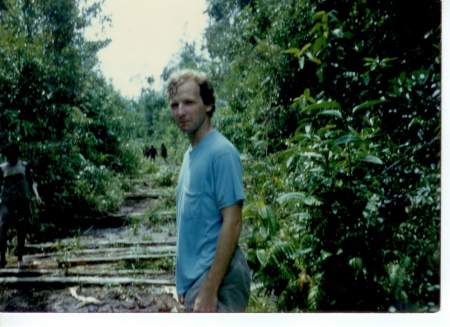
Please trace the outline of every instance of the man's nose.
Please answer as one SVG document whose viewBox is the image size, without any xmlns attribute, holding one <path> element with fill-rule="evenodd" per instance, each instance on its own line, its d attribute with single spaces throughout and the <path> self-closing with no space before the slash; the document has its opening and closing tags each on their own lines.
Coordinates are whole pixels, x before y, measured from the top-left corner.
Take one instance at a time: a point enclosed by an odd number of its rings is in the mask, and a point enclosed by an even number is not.
<svg viewBox="0 0 450 327">
<path fill-rule="evenodd" d="M 182 116 L 185 115 L 186 112 L 184 104 L 180 103 L 178 107 L 178 115 Z"/>
</svg>

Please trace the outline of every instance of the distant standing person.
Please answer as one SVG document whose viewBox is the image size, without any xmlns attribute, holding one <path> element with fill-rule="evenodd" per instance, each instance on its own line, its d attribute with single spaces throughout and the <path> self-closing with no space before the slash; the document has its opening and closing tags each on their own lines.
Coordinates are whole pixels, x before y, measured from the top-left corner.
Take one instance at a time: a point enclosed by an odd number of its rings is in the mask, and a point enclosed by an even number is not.
<svg viewBox="0 0 450 327">
<path fill-rule="evenodd" d="M 144 147 L 143 152 L 144 155 L 147 159 L 150 155 L 150 147 Z"/>
<path fill-rule="evenodd" d="M 214 90 L 209 76 L 205 73 L 191 70 L 183 70 L 170 76 L 167 89 L 172 115 L 176 124 L 189 138 L 190 146 L 185 153 L 180 171 L 176 199 L 177 233 L 176 284 L 179 303 L 186 305 L 186 312 L 244 312 L 248 304 L 250 289 L 250 270 L 245 257 L 238 245 L 242 224 L 242 207 L 244 198 L 242 178 L 243 170 L 238 151 L 230 141 L 212 127 L 211 120 L 215 107 Z"/>
<path fill-rule="evenodd" d="M 154 161 L 157 154 L 157 152 L 156 147 L 155 149 L 153 145 L 151 145 L 151 148 L 147 149 L 148 153 L 147 158 L 148 156 L 149 155 L 152 161 Z"/>
<path fill-rule="evenodd" d="M 163 144 L 165 143 L 162 143 L 161 148 L 161 155 L 165 162 L 167 163 L 166 159 L 167 157 L 167 149 L 165 145 Z"/>
<path fill-rule="evenodd" d="M 3 268 L 6 264 L 7 233 L 8 229 L 15 228 L 17 233 L 17 247 L 16 252 L 18 259 L 18 268 L 23 268 L 23 252 L 25 240 L 25 234 L 26 226 L 29 222 L 31 218 L 30 194 L 32 190 L 37 199 L 37 203 L 41 205 L 41 200 L 37 188 L 37 184 L 33 181 L 32 170 L 27 162 L 18 160 L 20 155 L 19 146 L 15 143 L 10 143 L 4 149 L 3 154 L 7 157 L 7 162 L 0 164 L 0 189 L 1 193 L 0 216 L 0 268 Z"/>
</svg>

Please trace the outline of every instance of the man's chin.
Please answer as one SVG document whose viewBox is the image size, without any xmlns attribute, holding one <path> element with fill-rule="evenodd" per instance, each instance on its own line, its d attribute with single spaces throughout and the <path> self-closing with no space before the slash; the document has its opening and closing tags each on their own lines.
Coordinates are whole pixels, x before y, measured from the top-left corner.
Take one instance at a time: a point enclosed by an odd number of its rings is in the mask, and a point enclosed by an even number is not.
<svg viewBox="0 0 450 327">
<path fill-rule="evenodd" d="M 190 128 L 187 126 L 179 126 L 180 130 L 184 133 L 189 135 L 190 134 L 194 132 L 195 130 L 191 128 Z"/>
</svg>

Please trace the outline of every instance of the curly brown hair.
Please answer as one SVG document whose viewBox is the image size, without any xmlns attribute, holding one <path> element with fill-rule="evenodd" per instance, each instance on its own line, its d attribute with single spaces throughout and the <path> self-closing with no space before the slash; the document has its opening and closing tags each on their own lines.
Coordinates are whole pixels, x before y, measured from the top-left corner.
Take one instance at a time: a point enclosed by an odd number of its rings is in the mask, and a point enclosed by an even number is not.
<svg viewBox="0 0 450 327">
<path fill-rule="evenodd" d="M 178 87 L 182 84 L 186 82 L 191 80 L 196 82 L 199 86 L 200 91 L 200 95 L 205 105 L 210 105 L 212 106 L 211 110 L 206 114 L 211 118 L 215 110 L 215 98 L 214 89 L 210 78 L 208 74 L 204 72 L 196 70 L 190 69 L 184 69 L 179 71 L 178 71 L 171 74 L 168 81 L 167 90 L 168 99 L 170 100 L 177 92 Z"/>
</svg>

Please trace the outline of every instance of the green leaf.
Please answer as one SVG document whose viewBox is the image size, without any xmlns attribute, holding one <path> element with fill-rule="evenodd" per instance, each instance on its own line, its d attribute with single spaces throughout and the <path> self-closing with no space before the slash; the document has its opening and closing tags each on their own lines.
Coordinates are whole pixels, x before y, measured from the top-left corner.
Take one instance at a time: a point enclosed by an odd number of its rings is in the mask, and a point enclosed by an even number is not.
<svg viewBox="0 0 450 327">
<path fill-rule="evenodd" d="M 360 270 L 362 269 L 362 259 L 358 257 L 355 257 L 349 260 L 349 265 L 355 269 Z"/>
<path fill-rule="evenodd" d="M 265 226 L 260 226 L 259 231 L 260 234 L 265 241 L 269 235 L 268 228 Z"/>
<path fill-rule="evenodd" d="M 303 96 L 306 98 L 310 97 L 310 89 L 308 88 L 307 87 L 304 91 Z"/>
<path fill-rule="evenodd" d="M 318 154 L 322 156 L 321 152 L 317 150 L 310 148 L 306 147 L 302 147 L 298 150 L 300 150 L 300 152 L 307 153 L 314 153 Z"/>
<path fill-rule="evenodd" d="M 316 20 L 322 18 L 323 15 L 327 13 L 324 11 L 318 11 L 320 12 L 315 13 L 312 18 L 314 20 Z"/>
<path fill-rule="evenodd" d="M 290 148 L 290 149 L 283 151 L 276 155 L 277 158 L 283 162 L 292 157 L 296 152 L 297 151 L 296 148 Z"/>
<path fill-rule="evenodd" d="M 337 117 L 341 119 L 342 119 L 342 115 L 341 111 L 337 110 L 325 110 L 320 112 L 317 114 L 322 115 L 329 115 Z"/>
<path fill-rule="evenodd" d="M 319 23 L 315 23 L 317 24 L 311 29 L 310 34 L 312 34 L 321 27 L 322 27 L 323 23 L 321 22 L 317 22 Z"/>
<path fill-rule="evenodd" d="M 303 221 L 309 219 L 310 217 L 309 213 L 307 212 L 299 212 L 295 213 L 294 213 L 290 215 L 289 214 L 289 218 L 294 219 L 299 221 Z"/>
<path fill-rule="evenodd" d="M 266 207 L 266 208 L 268 216 L 268 225 L 270 233 L 271 236 L 277 235 L 276 234 L 278 230 L 278 222 L 277 217 L 274 212 L 272 208 L 269 206 Z"/>
<path fill-rule="evenodd" d="M 396 57 L 392 58 L 384 58 L 381 62 L 381 63 L 385 63 L 399 59 L 397 58 L 399 57 Z"/>
<path fill-rule="evenodd" d="M 263 267 L 267 265 L 268 262 L 270 257 L 265 249 L 259 249 L 256 251 L 257 257 L 259 261 Z"/>
<path fill-rule="evenodd" d="M 363 103 L 359 105 L 354 107 L 353 109 L 353 113 L 354 113 L 359 110 L 364 108 L 371 107 L 377 104 L 388 102 L 390 101 L 386 100 L 371 100 L 373 101 L 368 101 Z"/>
<path fill-rule="evenodd" d="M 331 17 L 332 21 L 336 22 L 340 22 L 339 21 L 335 14 L 333 14 L 338 12 L 335 10 L 331 10 L 333 11 L 328 12 L 328 15 Z"/>
<path fill-rule="evenodd" d="M 316 63 L 319 64 L 323 63 L 316 57 L 313 57 L 311 60 Z"/>
<path fill-rule="evenodd" d="M 304 203 L 307 205 L 314 206 L 319 206 L 323 204 L 323 201 L 317 197 L 312 195 L 310 195 L 304 199 Z"/>
<path fill-rule="evenodd" d="M 330 178 L 325 179 L 322 183 L 324 185 L 328 187 L 332 187 L 331 186 L 334 180 L 331 176 Z"/>
<path fill-rule="evenodd" d="M 358 160 L 382 165 L 383 164 L 382 160 L 375 156 L 369 155 L 367 155 L 363 157 L 358 159 Z"/>
<path fill-rule="evenodd" d="M 250 213 L 254 210 L 255 206 L 255 204 L 253 203 L 251 203 L 247 205 L 243 208 L 242 213 L 242 217 L 243 215 L 244 219 L 248 217 Z"/>
<path fill-rule="evenodd" d="M 321 254 L 321 259 L 324 260 L 331 256 L 333 254 L 322 249 L 320 252 Z"/>
<path fill-rule="evenodd" d="M 291 192 L 293 193 L 289 193 L 282 195 L 275 200 L 280 204 L 289 203 L 296 203 L 303 202 L 306 196 L 306 194 L 302 192 Z"/>
<path fill-rule="evenodd" d="M 267 207 L 264 205 L 263 207 L 258 209 L 258 212 L 264 223 L 264 225 L 266 225 L 266 221 L 268 218 Z"/>
<path fill-rule="evenodd" d="M 337 214 L 339 207 L 340 207 L 338 202 L 336 200 L 332 205 L 332 210 L 333 214 Z"/>
<path fill-rule="evenodd" d="M 317 38 L 314 44 L 313 55 L 315 56 L 317 53 L 322 47 L 326 42 L 326 39 L 324 37 L 321 37 Z"/>
<path fill-rule="evenodd" d="M 343 36 L 343 33 L 341 29 L 335 29 L 331 32 L 339 38 L 343 38 L 344 34 Z"/>
<path fill-rule="evenodd" d="M 302 256 L 308 253 L 312 252 L 312 248 L 310 246 L 309 248 L 303 249 L 302 248 L 298 250 L 295 254 L 297 256 Z"/>
<path fill-rule="evenodd" d="M 289 157 L 287 161 L 286 162 L 286 168 L 289 168 L 291 165 L 295 156 L 293 155 L 294 156 Z"/>
<path fill-rule="evenodd" d="M 284 53 L 288 54 L 292 54 L 298 57 L 300 53 L 300 50 L 297 48 L 291 48 L 289 49 L 284 51 Z"/>
<path fill-rule="evenodd" d="M 306 111 L 323 108 L 340 108 L 340 106 L 338 102 L 336 101 L 331 101 L 329 102 L 323 102 L 310 105 L 304 108 L 302 111 Z"/>
<path fill-rule="evenodd" d="M 301 52 L 304 53 L 312 44 L 311 43 L 307 43 L 306 45 L 302 47 Z"/>
<path fill-rule="evenodd" d="M 303 152 L 299 154 L 302 156 L 310 157 L 323 158 L 323 155 L 319 153 L 315 152 Z"/>
<path fill-rule="evenodd" d="M 311 61 L 313 61 L 314 57 L 310 51 L 309 51 L 305 53 L 306 57 Z"/>
<path fill-rule="evenodd" d="M 303 55 L 301 58 L 300 56 L 299 63 L 300 69 L 303 69 L 304 67 L 305 62 L 305 58 Z"/>
<path fill-rule="evenodd" d="M 348 134 L 343 136 L 342 136 L 337 139 L 334 143 L 333 146 L 339 145 L 342 144 L 347 144 L 349 143 L 361 141 L 361 139 L 360 138 L 350 134 Z"/>
</svg>

